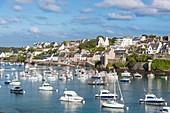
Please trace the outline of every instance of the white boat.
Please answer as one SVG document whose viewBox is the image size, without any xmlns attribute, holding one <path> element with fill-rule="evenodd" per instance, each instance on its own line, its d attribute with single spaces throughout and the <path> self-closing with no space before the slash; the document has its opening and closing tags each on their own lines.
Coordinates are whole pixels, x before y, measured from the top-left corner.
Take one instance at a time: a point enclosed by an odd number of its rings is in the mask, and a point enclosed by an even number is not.
<svg viewBox="0 0 170 113">
<path fill-rule="evenodd" d="M 123 71 L 125 72 L 121 73 L 121 76 L 124 77 L 130 77 L 128 78 L 132 77 L 131 73 L 127 72 L 129 71 Z"/>
<path fill-rule="evenodd" d="M 155 75 L 152 73 L 151 73 L 146 76 L 149 78 L 155 78 Z"/>
<path fill-rule="evenodd" d="M 134 72 L 134 77 L 140 79 L 142 78 L 142 75 L 137 72 L 135 74 Z"/>
<path fill-rule="evenodd" d="M 108 78 L 113 79 L 118 79 L 118 77 L 117 72 L 112 72 L 114 73 L 109 73 L 107 74 Z"/>
<path fill-rule="evenodd" d="M 123 109 L 125 107 L 124 104 L 119 103 L 114 100 L 107 100 L 107 101 L 102 103 L 102 107 L 115 108 Z"/>
<path fill-rule="evenodd" d="M 116 98 L 117 98 L 118 95 L 115 93 L 114 94 L 112 93 L 108 90 L 103 89 L 103 90 L 100 91 L 100 93 L 95 95 L 96 98 L 104 99 L 108 99 L 113 98 L 111 99 Z"/>
<path fill-rule="evenodd" d="M 120 79 L 121 82 L 125 82 L 130 83 L 131 82 L 130 78 L 124 77 Z"/>
<path fill-rule="evenodd" d="M 119 100 L 117 98 L 111 99 L 113 100 L 109 99 L 106 101 L 101 103 L 101 106 L 104 107 L 111 108 L 115 108 L 124 109 L 125 107 L 122 93 L 120 87 L 118 80 L 116 80 L 117 82 L 118 88 L 120 93 L 120 97 L 122 102 L 121 103 L 117 101 Z M 114 90 L 116 91 L 116 83 L 114 86 Z M 115 81 L 114 82 L 115 84 Z"/>
<path fill-rule="evenodd" d="M 9 84 L 12 85 L 17 86 L 21 85 L 21 81 L 20 83 L 17 79 L 13 79 L 11 83 Z"/>
<path fill-rule="evenodd" d="M 78 96 L 76 92 L 74 91 L 64 91 L 64 96 L 61 96 L 59 100 L 62 101 L 75 102 L 84 102 L 84 101 L 83 97 Z"/>
<path fill-rule="evenodd" d="M 4 68 L 0 68 L 0 72 L 6 70 Z"/>
<path fill-rule="evenodd" d="M 139 99 L 140 104 L 141 103 L 144 103 L 150 105 L 165 105 L 166 104 L 164 99 L 162 98 L 158 98 L 153 94 L 147 93 L 149 94 L 146 94 L 144 99 Z"/>
<path fill-rule="evenodd" d="M 11 68 L 12 72 L 13 71 L 17 70 L 15 68 Z"/>
<path fill-rule="evenodd" d="M 163 106 L 160 110 L 160 113 L 170 113 L 170 107 L 166 106 L 164 108 Z"/>
<path fill-rule="evenodd" d="M 53 89 L 52 85 L 51 87 L 49 83 L 43 83 L 41 87 L 39 87 L 39 90 L 48 91 L 52 91 Z"/>
</svg>

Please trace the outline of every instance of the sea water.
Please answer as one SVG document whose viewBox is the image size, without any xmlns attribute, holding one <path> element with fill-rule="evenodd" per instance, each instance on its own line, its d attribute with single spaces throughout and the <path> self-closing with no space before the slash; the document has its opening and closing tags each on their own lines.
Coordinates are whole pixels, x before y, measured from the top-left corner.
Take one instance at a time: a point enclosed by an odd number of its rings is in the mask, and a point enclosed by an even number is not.
<svg viewBox="0 0 170 113">
<path fill-rule="evenodd" d="M 155 94 L 158 97 L 163 97 L 169 105 L 170 103 L 170 82 L 169 78 L 167 79 L 162 78 L 159 76 L 154 77 L 156 78 L 149 79 L 144 74 L 142 79 L 137 79 L 133 78 L 130 83 L 119 83 L 122 93 L 124 99 L 125 105 L 128 109 L 124 109 L 102 108 L 101 106 L 101 102 L 99 99 L 95 99 L 95 94 L 99 93 L 101 89 L 108 89 L 113 93 L 114 91 L 113 80 L 108 80 L 109 85 L 105 86 L 88 86 L 88 80 L 80 80 L 75 77 L 70 80 L 61 81 L 58 79 L 52 81 L 48 81 L 55 90 L 53 91 L 39 91 L 38 88 L 42 85 L 43 81 L 38 80 L 21 79 L 19 76 L 19 80 L 21 83 L 21 87 L 27 92 L 22 95 L 16 95 L 10 92 L 10 86 L 3 84 L 6 79 L 4 75 L 0 79 L 1 88 L 0 89 L 0 112 L 9 113 L 158 113 L 161 106 L 150 106 L 142 104 L 139 104 L 139 99 L 144 97 L 145 94 L 148 93 L 148 90 Z M 64 90 L 71 90 L 76 91 L 78 95 L 83 97 L 86 103 L 62 102 L 58 100 L 63 94 Z M 9 66 L 5 66 L 6 70 L 3 73 L 3 75 L 18 72 L 18 73 L 24 70 L 24 66 L 13 66 L 17 69 L 15 71 L 11 70 Z M 63 67 L 52 67 L 57 71 L 61 70 Z M 48 67 L 39 67 L 39 70 L 44 69 Z M 12 76 L 8 79 L 12 80 Z M 116 90 L 118 93 L 118 88 Z"/>
</svg>

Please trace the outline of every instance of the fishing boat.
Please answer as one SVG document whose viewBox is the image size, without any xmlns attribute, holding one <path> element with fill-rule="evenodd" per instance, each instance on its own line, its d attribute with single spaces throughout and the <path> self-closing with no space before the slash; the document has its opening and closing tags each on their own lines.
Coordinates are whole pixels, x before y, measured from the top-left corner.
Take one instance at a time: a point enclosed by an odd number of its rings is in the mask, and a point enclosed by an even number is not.
<svg viewBox="0 0 170 113">
<path fill-rule="evenodd" d="M 114 94 L 109 91 L 109 90 L 104 89 L 100 91 L 100 93 L 95 95 L 95 98 L 106 99 L 113 98 L 111 99 L 116 98 L 117 98 L 117 94 L 115 92 Z"/>
<path fill-rule="evenodd" d="M 16 87 L 12 87 L 10 90 L 11 93 L 18 94 L 24 94 L 26 92 L 19 86 L 14 86 Z"/>
<path fill-rule="evenodd" d="M 78 96 L 76 92 L 74 91 L 64 91 L 64 96 L 61 96 L 59 100 L 62 101 L 75 102 L 83 102 L 84 103 L 85 102 L 83 98 L 83 97 Z"/>
<path fill-rule="evenodd" d="M 51 87 L 49 83 L 43 83 L 41 87 L 39 87 L 39 90 L 48 91 L 52 91 L 53 89 L 52 85 Z"/>
<path fill-rule="evenodd" d="M 124 109 L 125 107 L 122 93 L 120 87 L 119 83 L 116 79 L 114 82 L 117 81 L 119 91 L 121 100 L 123 102 L 119 102 L 117 98 L 112 99 L 108 99 L 107 101 L 101 103 L 101 106 L 104 107 L 111 108 L 115 108 Z M 114 86 L 114 89 L 116 92 L 115 88 Z M 116 86 L 116 85 L 117 84 L 113 85 Z"/>
<path fill-rule="evenodd" d="M 166 104 L 164 99 L 162 98 L 158 98 L 153 94 L 147 93 L 149 94 L 146 94 L 144 99 L 139 99 L 140 104 L 141 103 L 144 103 L 150 105 L 165 105 Z"/>
</svg>

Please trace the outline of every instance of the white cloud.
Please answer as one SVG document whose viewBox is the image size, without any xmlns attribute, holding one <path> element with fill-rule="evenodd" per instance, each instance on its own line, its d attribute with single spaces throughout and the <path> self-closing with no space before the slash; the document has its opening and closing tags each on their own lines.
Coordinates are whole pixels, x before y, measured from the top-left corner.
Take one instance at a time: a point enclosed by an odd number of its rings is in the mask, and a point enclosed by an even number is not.
<svg viewBox="0 0 170 113">
<path fill-rule="evenodd" d="M 17 18 L 13 18 L 9 19 L 0 19 L 0 24 L 5 24 L 12 23 L 21 22 L 21 20 Z"/>
<path fill-rule="evenodd" d="M 6 20 L 2 19 L 0 19 L 0 24 L 7 24 L 8 22 Z"/>
<path fill-rule="evenodd" d="M 130 29 L 132 30 L 136 30 L 137 31 L 141 29 L 137 26 L 131 26 Z"/>
<path fill-rule="evenodd" d="M 32 0 L 14 0 L 18 3 L 25 4 L 32 2 Z"/>
<path fill-rule="evenodd" d="M 55 0 L 39 0 L 38 3 L 39 8 L 46 11 L 57 12 L 57 13 L 63 11 L 61 9 L 57 4 Z"/>
<path fill-rule="evenodd" d="M 169 10 L 170 12 L 170 0 L 153 0 L 153 1 L 151 5 L 152 7 L 162 10 Z"/>
<path fill-rule="evenodd" d="M 22 9 L 22 7 L 18 5 L 16 5 L 12 8 L 17 11 L 21 11 Z"/>
<path fill-rule="evenodd" d="M 106 30 L 106 33 L 109 34 L 113 34 L 115 33 L 111 30 Z"/>
<path fill-rule="evenodd" d="M 113 13 L 109 13 L 107 16 L 107 19 L 110 20 L 129 20 L 133 19 L 133 16 L 127 12 L 117 12 L 119 13 L 111 12 Z"/>
<path fill-rule="evenodd" d="M 135 10 L 134 11 L 136 15 L 143 16 L 155 16 L 159 14 L 158 9 L 152 8 L 148 6 L 147 7 L 139 8 Z"/>
<path fill-rule="evenodd" d="M 29 28 L 29 32 L 30 31 L 34 33 L 40 33 L 40 32 L 39 28 L 38 28 L 34 26 L 33 26 Z"/>
<path fill-rule="evenodd" d="M 124 9 L 129 9 L 143 7 L 144 5 L 144 3 L 140 0 L 103 0 L 103 2 L 97 3 L 95 5 L 102 8 L 109 8 L 114 7 Z"/>
<path fill-rule="evenodd" d="M 81 11 L 84 13 L 89 13 L 93 11 L 91 8 L 87 8 Z"/>
</svg>

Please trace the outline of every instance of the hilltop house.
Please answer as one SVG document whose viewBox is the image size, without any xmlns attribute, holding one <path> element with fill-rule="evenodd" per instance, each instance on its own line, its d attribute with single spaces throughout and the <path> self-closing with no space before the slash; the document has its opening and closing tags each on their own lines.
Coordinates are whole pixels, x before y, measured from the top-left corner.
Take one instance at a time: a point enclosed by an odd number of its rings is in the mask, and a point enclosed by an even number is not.
<svg viewBox="0 0 170 113">
<path fill-rule="evenodd" d="M 132 38 L 128 37 L 124 38 L 118 38 L 115 43 L 117 44 L 115 45 L 119 45 L 121 47 L 126 47 L 132 45 Z"/>
<path fill-rule="evenodd" d="M 109 45 L 109 41 L 108 37 L 105 38 L 101 36 L 99 36 L 98 39 L 98 43 L 97 47 L 103 46 L 101 47 L 107 47 Z"/>
<path fill-rule="evenodd" d="M 150 44 L 146 50 L 146 54 L 155 54 L 160 52 L 162 45 L 162 43 L 160 41 L 159 43 L 151 44 Z"/>
<path fill-rule="evenodd" d="M 161 49 L 161 53 L 165 55 L 170 55 L 170 42 L 166 42 L 168 43 L 164 43 Z"/>
</svg>

